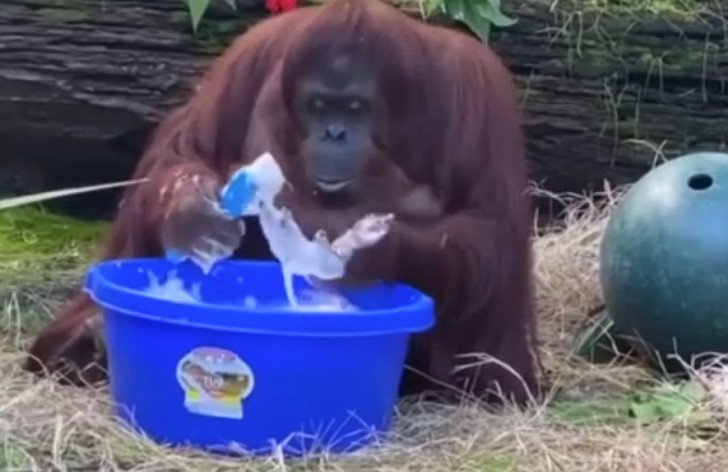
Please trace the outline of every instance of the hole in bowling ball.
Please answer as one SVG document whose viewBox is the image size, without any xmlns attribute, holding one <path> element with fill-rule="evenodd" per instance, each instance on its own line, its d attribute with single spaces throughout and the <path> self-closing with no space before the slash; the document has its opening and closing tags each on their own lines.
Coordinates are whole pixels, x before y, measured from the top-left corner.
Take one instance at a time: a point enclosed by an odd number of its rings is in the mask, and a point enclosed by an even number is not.
<svg viewBox="0 0 728 472">
<path fill-rule="evenodd" d="M 713 183 L 713 179 L 710 175 L 704 174 L 698 174 L 691 176 L 688 182 L 689 187 L 695 190 L 704 190 L 709 188 Z"/>
</svg>

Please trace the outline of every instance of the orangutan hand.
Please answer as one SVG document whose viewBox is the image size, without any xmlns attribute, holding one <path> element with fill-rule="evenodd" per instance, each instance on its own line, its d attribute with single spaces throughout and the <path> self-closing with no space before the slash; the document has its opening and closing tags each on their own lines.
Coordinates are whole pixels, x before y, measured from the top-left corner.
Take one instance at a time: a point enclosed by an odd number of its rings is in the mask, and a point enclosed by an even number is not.
<svg viewBox="0 0 728 472">
<path fill-rule="evenodd" d="M 219 260 L 230 257 L 240 244 L 245 230 L 244 221 L 230 218 L 217 206 L 221 185 L 220 181 L 213 173 L 187 168 L 178 168 L 171 171 L 165 185 L 160 192 L 160 196 L 166 203 L 161 228 L 161 241 L 167 253 L 167 257 L 174 261 L 189 258 L 206 270 Z"/>
<path fill-rule="evenodd" d="M 356 207 L 324 208 L 315 198 L 289 186 L 284 186 L 274 200 L 274 205 L 278 208 L 284 208 L 288 210 L 304 235 L 310 240 L 323 231 L 328 241 L 332 241 L 345 232 L 360 218 L 364 216 L 362 210 Z"/>
<path fill-rule="evenodd" d="M 275 205 L 289 210 L 305 236 L 310 239 L 324 237 L 332 246 L 332 250 L 349 259 L 346 268 L 346 274 L 341 279 L 328 281 L 312 280 L 318 286 L 362 284 L 388 278 L 397 240 L 391 234 L 396 222 L 392 215 L 372 214 L 361 207 L 353 206 L 342 208 L 322 208 L 315 200 L 303 198 L 293 190 L 285 189 L 276 200 Z"/>
<path fill-rule="evenodd" d="M 346 272 L 344 277 L 336 282 L 337 285 L 343 285 L 347 286 L 368 284 L 381 281 L 393 281 L 398 259 L 398 249 L 400 241 L 398 228 L 400 224 L 395 220 L 388 223 L 389 227 L 387 233 L 382 236 L 377 236 L 376 241 L 369 246 L 361 248 L 353 254 L 346 267 Z"/>
</svg>

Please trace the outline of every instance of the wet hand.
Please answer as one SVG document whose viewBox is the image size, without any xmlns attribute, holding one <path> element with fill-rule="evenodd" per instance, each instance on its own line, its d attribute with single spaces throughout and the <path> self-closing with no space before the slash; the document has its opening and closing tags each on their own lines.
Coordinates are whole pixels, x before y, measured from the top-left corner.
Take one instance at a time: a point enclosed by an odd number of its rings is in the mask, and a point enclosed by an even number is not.
<svg viewBox="0 0 728 472">
<path fill-rule="evenodd" d="M 189 258 L 205 270 L 209 270 L 214 263 L 231 256 L 241 243 L 245 228 L 242 220 L 232 218 L 220 208 L 218 201 L 221 185 L 213 173 L 188 172 L 179 169 L 171 175 L 162 191 L 168 193 L 166 210 L 163 219 L 161 238 L 168 259 L 178 263 Z"/>
</svg>

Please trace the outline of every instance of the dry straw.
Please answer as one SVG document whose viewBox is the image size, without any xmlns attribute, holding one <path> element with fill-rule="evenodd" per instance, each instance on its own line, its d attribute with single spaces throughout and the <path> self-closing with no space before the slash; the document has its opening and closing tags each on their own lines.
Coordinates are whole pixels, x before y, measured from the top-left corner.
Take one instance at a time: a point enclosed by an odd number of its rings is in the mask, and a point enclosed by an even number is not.
<svg viewBox="0 0 728 472">
<path fill-rule="evenodd" d="M 564 221 L 535 240 L 535 266 L 542 349 L 553 395 L 546 403 L 525 411 L 488 412 L 476 405 L 444 406 L 416 402 L 401 406 L 394 440 L 375 450 L 344 458 L 313 457 L 304 461 L 287 461 L 277 455 L 265 460 L 219 458 L 188 451 L 170 451 L 126 431 L 110 417 L 106 392 L 65 388 L 50 382 L 34 382 L 19 369 L 23 337 L 12 330 L 1 345 L 0 374 L 0 469 L 4 471 L 161 471 L 301 471 L 385 472 L 406 471 L 448 472 L 481 471 L 578 472 L 597 471 L 660 472 L 664 471 L 721 472 L 728 470 L 728 439 L 724 433 L 722 416 L 709 403 L 696 405 L 695 410 L 709 415 L 710 437 L 696 433 L 684 420 L 671 419 L 640 425 L 618 408 L 612 418 L 584 415 L 627 400 L 629 391 L 648 378 L 644 370 L 634 366 L 593 366 L 570 357 L 573 334 L 584 322 L 585 314 L 601 303 L 598 276 L 598 249 L 605 222 L 613 207 L 617 193 L 608 189 L 600 195 L 600 205 L 594 196 L 554 196 L 568 205 Z M 12 305 L 5 307 L 6 321 L 21 319 Z"/>
</svg>

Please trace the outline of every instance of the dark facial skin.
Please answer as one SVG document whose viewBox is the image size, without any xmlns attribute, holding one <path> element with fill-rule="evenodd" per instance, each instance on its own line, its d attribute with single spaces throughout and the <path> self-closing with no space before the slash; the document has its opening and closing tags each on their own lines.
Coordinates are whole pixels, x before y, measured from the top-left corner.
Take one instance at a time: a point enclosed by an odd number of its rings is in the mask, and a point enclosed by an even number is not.
<svg viewBox="0 0 728 472">
<path fill-rule="evenodd" d="M 296 104 L 298 117 L 304 136 L 301 148 L 309 181 L 318 192 L 331 195 L 346 193 L 365 171 L 367 165 L 378 152 L 374 139 L 373 127 L 378 105 L 375 80 L 367 70 L 346 56 L 334 59 L 322 73 L 303 78 L 299 83 Z"/>
</svg>

